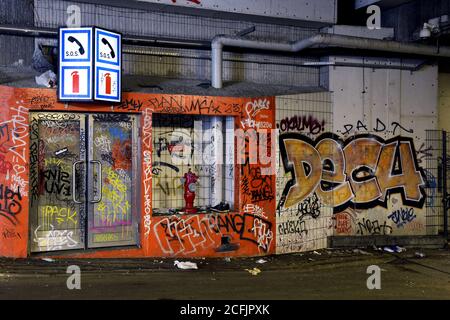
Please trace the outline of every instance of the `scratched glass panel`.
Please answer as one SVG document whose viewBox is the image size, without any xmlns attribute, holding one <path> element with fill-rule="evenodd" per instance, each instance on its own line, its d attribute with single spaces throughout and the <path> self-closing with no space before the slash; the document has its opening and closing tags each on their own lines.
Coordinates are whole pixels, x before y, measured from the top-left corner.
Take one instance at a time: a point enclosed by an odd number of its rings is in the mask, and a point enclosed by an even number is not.
<svg viewBox="0 0 450 320">
<path fill-rule="evenodd" d="M 174 210 L 184 208 L 185 202 L 183 195 L 183 184 L 181 180 L 190 168 L 196 175 L 200 176 L 201 182 L 204 177 L 194 166 L 194 129 L 195 121 L 200 121 L 200 117 L 187 115 L 178 115 L 154 114 L 152 123 L 153 145 L 153 160 L 152 167 L 153 177 L 152 182 L 153 212 L 154 214 L 174 212 Z M 201 196 L 197 193 L 194 204 L 198 206 Z M 205 199 L 209 197 L 208 192 Z"/>
<path fill-rule="evenodd" d="M 133 179 L 133 128 L 135 122 L 133 117 L 122 114 L 100 114 L 93 116 L 92 127 L 92 154 L 89 161 L 92 174 L 92 187 L 91 202 L 93 202 L 92 211 L 90 215 L 89 238 L 89 247 L 100 247 L 136 244 L 135 221 L 132 210 L 134 188 Z"/>
<path fill-rule="evenodd" d="M 84 227 L 83 223 L 85 214 L 84 207 L 81 203 L 84 199 L 84 164 L 79 160 L 84 158 L 84 129 L 82 125 L 81 116 L 76 114 L 48 113 L 39 113 L 32 116 L 32 145 L 37 145 L 37 160 L 33 155 L 33 150 L 31 150 L 32 167 L 38 168 L 37 183 L 33 184 L 32 195 L 32 252 L 62 250 L 84 248 Z M 75 183 L 75 195 L 73 192 Z"/>
</svg>

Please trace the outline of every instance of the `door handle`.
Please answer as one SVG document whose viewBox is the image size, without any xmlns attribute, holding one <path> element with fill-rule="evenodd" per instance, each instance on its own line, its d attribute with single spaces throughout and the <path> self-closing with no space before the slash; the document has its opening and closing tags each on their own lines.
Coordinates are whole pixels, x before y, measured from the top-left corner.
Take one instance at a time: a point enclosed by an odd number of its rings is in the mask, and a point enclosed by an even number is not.
<svg viewBox="0 0 450 320">
<path fill-rule="evenodd" d="M 96 200 L 94 199 L 90 201 L 90 202 L 94 204 L 102 201 L 102 165 L 100 161 L 95 160 L 91 160 L 90 163 L 94 164 L 98 164 L 98 174 L 99 180 L 98 178 L 99 184 L 99 195 L 100 195 L 98 199 Z"/>
<path fill-rule="evenodd" d="M 73 201 L 78 204 L 82 204 L 82 202 L 77 200 L 76 197 L 76 168 L 77 164 L 80 164 L 84 162 L 85 161 L 77 161 L 73 163 L 72 172 L 72 193 Z"/>
</svg>

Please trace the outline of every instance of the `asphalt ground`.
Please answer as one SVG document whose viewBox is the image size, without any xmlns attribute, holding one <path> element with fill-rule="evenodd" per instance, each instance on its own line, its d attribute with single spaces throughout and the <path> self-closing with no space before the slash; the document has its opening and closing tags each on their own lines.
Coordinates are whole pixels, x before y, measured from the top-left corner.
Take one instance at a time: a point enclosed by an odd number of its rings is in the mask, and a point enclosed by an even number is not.
<svg viewBox="0 0 450 320">
<path fill-rule="evenodd" d="M 66 259 L 45 261 L 41 258 L 23 259 L 0 259 L 0 299 L 84 299 L 88 300 L 103 299 L 200 300 L 294 300 L 307 299 L 311 300 L 344 299 L 439 299 L 450 300 L 450 253 L 449 249 L 433 250 L 418 250 L 410 249 L 401 253 L 390 253 L 382 251 L 361 249 L 364 250 L 324 250 L 306 253 L 263 257 L 266 262 L 261 264 L 257 262 L 262 257 L 254 258 L 168 259 Z M 368 290 L 367 285 L 368 274 L 367 268 L 373 265 L 378 266 L 381 271 L 380 284 L 382 289 Z M 80 268 L 80 290 L 69 290 L 67 286 L 68 277 L 67 268 L 73 264 Z M 195 262 L 198 266 L 198 270 L 180 270 L 174 264 L 174 260 Z M 418 257 L 415 252 L 422 252 L 426 257 Z"/>
</svg>

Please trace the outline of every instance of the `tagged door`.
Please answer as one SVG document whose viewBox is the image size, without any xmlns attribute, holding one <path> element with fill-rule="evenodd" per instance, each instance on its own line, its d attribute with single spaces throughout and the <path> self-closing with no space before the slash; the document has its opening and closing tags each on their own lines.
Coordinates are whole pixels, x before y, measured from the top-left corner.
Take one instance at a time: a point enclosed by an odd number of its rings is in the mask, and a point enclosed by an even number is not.
<svg viewBox="0 0 450 320">
<path fill-rule="evenodd" d="M 76 113 L 31 112 L 30 151 L 30 208 L 31 252 L 37 252 L 133 245 L 138 244 L 137 167 L 138 144 L 137 139 L 137 116 L 108 114 L 93 115 Z"/>
<path fill-rule="evenodd" d="M 124 114 L 100 114 L 90 117 L 89 126 L 89 134 L 93 143 L 89 143 L 89 158 L 90 168 L 88 181 L 93 181 L 90 187 L 89 214 L 89 230 L 88 235 L 90 248 L 112 246 L 135 245 L 137 241 L 138 220 L 136 212 L 138 207 L 136 196 L 138 187 L 138 179 L 133 179 L 137 174 L 136 154 L 138 154 L 137 145 L 137 117 Z"/>
<path fill-rule="evenodd" d="M 86 170 L 85 161 L 86 154 L 85 143 L 85 126 L 86 116 L 82 114 L 68 113 L 32 113 L 31 117 L 30 144 L 30 195 L 31 213 L 30 217 L 31 235 L 31 252 L 85 248 L 84 223 L 86 217 L 85 206 L 85 174 Z"/>
</svg>

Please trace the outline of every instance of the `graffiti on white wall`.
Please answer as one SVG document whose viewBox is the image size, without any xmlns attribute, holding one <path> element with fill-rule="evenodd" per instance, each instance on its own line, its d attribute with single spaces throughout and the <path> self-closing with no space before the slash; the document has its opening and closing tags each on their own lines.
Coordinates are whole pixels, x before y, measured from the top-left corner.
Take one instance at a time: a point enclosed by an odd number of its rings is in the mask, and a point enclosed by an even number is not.
<svg viewBox="0 0 450 320">
<path fill-rule="evenodd" d="M 420 167 L 413 139 L 400 136 L 386 140 L 376 135 L 366 134 L 359 134 L 346 139 L 331 133 L 325 133 L 313 139 L 302 133 L 290 132 L 279 135 L 280 163 L 278 170 L 277 185 L 277 253 L 313 250 L 326 246 L 325 237 L 333 235 L 399 235 L 424 233 L 425 226 L 425 211 L 427 179 L 426 171 Z"/>
<path fill-rule="evenodd" d="M 344 141 L 334 134 L 324 134 L 314 141 L 304 135 L 296 134 L 287 134 L 280 136 L 280 149 L 285 171 L 291 173 L 292 178 L 286 185 L 279 205 L 288 208 L 304 201 L 313 194 L 316 194 L 323 204 L 334 208 L 336 213 L 350 206 L 362 209 L 367 209 L 379 206 L 387 207 L 388 195 L 397 193 L 401 195 L 403 204 L 412 207 L 422 208 L 426 197 L 424 189 L 425 183 L 425 175 L 423 171 L 418 165 L 413 141 L 409 138 L 399 137 L 386 140 L 374 135 L 358 135 Z"/>
</svg>

